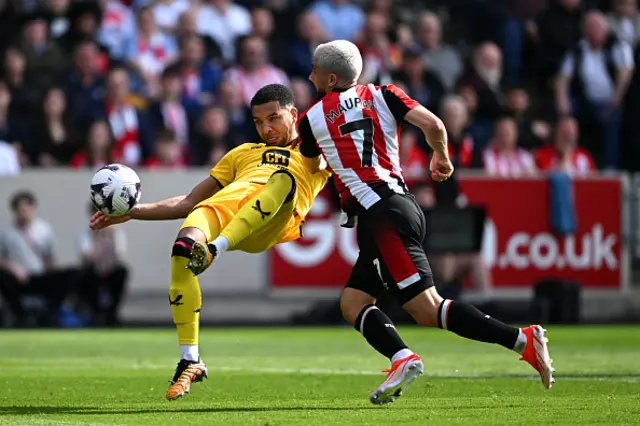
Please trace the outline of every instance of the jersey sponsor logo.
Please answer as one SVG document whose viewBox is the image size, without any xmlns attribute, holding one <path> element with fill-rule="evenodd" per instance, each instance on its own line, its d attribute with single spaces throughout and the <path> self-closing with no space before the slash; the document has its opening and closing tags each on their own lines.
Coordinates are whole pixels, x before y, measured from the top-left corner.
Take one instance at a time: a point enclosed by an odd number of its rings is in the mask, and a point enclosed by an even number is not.
<svg viewBox="0 0 640 426">
<path fill-rule="evenodd" d="M 338 104 L 337 110 L 332 110 L 327 114 L 325 114 L 325 117 L 329 122 L 334 123 L 335 119 L 339 118 L 341 116 L 347 111 L 356 108 L 360 107 L 364 109 L 371 110 L 373 109 L 373 101 L 369 100 L 364 100 L 358 97 L 346 99 Z"/>
<path fill-rule="evenodd" d="M 291 153 L 287 150 L 275 149 L 269 149 L 264 151 L 262 155 L 262 165 L 270 165 L 282 167 L 288 167 L 290 162 L 290 157 Z"/>
</svg>

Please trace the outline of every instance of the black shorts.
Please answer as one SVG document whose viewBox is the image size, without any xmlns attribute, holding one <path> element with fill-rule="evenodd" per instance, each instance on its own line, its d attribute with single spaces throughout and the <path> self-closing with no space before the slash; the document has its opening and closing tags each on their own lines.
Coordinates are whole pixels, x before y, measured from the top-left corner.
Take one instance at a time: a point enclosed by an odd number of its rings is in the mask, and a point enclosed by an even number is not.
<svg viewBox="0 0 640 426">
<path fill-rule="evenodd" d="M 402 305 L 434 285 L 432 273 L 423 246 L 426 230 L 426 220 L 423 212 L 412 195 L 403 195 L 395 194 L 379 202 L 366 212 L 358 216 L 357 236 L 360 252 L 346 286 L 363 291 L 377 299 L 387 291 Z"/>
</svg>

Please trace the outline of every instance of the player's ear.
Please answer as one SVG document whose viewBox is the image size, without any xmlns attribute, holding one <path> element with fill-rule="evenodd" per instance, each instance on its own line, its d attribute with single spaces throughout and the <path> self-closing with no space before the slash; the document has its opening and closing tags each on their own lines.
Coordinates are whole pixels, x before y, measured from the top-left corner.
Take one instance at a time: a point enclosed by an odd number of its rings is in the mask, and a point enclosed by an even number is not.
<svg viewBox="0 0 640 426">
<path fill-rule="evenodd" d="M 299 111 L 298 110 L 296 107 L 291 107 L 290 112 L 293 118 L 295 124 L 297 122 L 298 118 Z"/>
<path fill-rule="evenodd" d="M 338 79 L 336 74 L 334 73 L 330 73 L 329 76 L 328 82 L 328 86 L 330 89 L 336 87 L 338 83 Z"/>
</svg>

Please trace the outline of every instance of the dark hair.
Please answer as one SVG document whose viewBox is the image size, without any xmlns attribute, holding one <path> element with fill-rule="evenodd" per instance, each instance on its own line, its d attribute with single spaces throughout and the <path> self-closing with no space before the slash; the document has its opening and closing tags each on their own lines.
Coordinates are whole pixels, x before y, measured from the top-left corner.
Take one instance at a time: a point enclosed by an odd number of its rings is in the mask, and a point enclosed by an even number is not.
<svg viewBox="0 0 640 426">
<path fill-rule="evenodd" d="M 161 77 L 162 79 L 177 78 L 181 78 L 180 67 L 178 63 L 174 63 L 164 68 L 162 72 Z"/>
<path fill-rule="evenodd" d="M 176 134 L 173 130 L 166 127 L 160 127 L 156 132 L 156 140 L 157 142 L 161 141 L 165 142 L 169 141 L 173 142 L 176 138 Z"/>
<path fill-rule="evenodd" d="M 293 92 L 286 86 L 279 84 L 270 84 L 263 87 L 255 94 L 251 100 L 250 105 L 252 107 L 275 101 L 279 102 L 280 106 L 294 106 L 294 99 Z"/>
<path fill-rule="evenodd" d="M 25 202 L 31 205 L 36 205 L 36 199 L 33 193 L 29 191 L 24 190 L 16 193 L 12 196 L 10 203 L 11 210 L 16 211 L 20 203 Z"/>
</svg>

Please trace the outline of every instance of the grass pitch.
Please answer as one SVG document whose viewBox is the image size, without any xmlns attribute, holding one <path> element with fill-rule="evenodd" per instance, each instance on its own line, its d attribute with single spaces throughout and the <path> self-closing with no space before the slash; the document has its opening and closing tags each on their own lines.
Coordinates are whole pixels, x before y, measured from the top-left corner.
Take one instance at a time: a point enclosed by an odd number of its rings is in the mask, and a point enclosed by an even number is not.
<svg viewBox="0 0 640 426">
<path fill-rule="evenodd" d="M 388 361 L 370 349 L 356 332 L 350 328 L 206 329 L 201 333 L 201 353 L 209 368 L 209 379 L 192 387 L 191 394 L 173 403 L 162 399 L 178 359 L 174 330 L 142 329 L 120 330 L 0 331 L 0 425 L 256 425 L 542 425 L 640 425 L 640 328 L 628 327 L 549 327 L 550 350 L 557 372 L 557 382 L 550 391 L 545 391 L 534 371 L 515 354 L 500 347 L 468 341 L 443 331 L 399 326 L 403 338 L 425 361 L 425 375 L 412 384 L 395 404 L 374 407 L 367 398 L 384 377 L 380 370 L 388 367 Z"/>
</svg>

